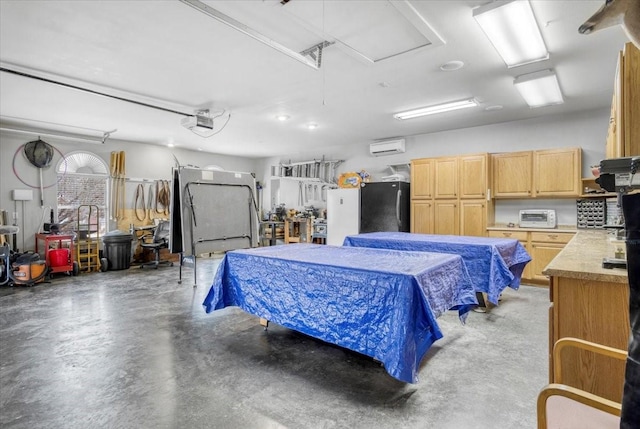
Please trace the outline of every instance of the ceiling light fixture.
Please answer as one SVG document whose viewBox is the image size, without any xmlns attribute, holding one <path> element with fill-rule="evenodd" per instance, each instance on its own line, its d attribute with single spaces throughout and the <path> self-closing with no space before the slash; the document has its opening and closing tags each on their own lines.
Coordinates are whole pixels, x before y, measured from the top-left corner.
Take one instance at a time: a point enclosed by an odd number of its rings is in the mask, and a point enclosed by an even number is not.
<svg viewBox="0 0 640 429">
<path fill-rule="evenodd" d="M 463 100 L 435 105 L 398 113 L 393 115 L 397 120 L 403 120 L 415 118 L 423 116 L 441 113 L 456 110 L 478 106 L 479 104 L 475 98 L 471 98 Z"/>
<path fill-rule="evenodd" d="M 531 7 L 529 0 L 512 0 L 507 2 L 501 1 L 495 1 L 473 9 L 473 16 L 509 68 L 534 62 L 548 59 L 549 55 Z"/>
<path fill-rule="evenodd" d="M 531 108 L 534 108 L 560 104 L 564 102 L 562 93 L 556 75 L 552 70 L 548 69 L 519 76 L 514 80 L 514 85 Z"/>
<path fill-rule="evenodd" d="M 453 60 L 443 64 L 440 66 L 440 70 L 445 71 L 455 71 L 460 69 L 464 67 L 464 62 L 459 60 Z"/>
<path fill-rule="evenodd" d="M 485 108 L 485 111 L 498 111 L 503 109 L 503 106 L 501 105 L 490 105 Z"/>
<path fill-rule="evenodd" d="M 310 123 L 308 126 L 309 131 L 310 130 L 313 130 L 317 128 L 318 126 L 318 125 L 314 123 Z"/>
<path fill-rule="evenodd" d="M 290 116 L 282 114 L 283 115 L 279 115 L 275 117 L 280 121 L 285 121 L 289 119 L 290 117 Z"/>
</svg>

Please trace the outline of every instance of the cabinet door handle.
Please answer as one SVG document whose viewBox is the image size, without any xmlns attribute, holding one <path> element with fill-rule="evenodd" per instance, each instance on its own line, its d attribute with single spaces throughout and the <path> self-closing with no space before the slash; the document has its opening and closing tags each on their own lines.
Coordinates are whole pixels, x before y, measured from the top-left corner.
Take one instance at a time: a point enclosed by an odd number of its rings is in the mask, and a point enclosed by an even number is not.
<svg viewBox="0 0 640 429">
<path fill-rule="evenodd" d="M 554 239 L 558 238 L 558 235 L 556 234 L 548 234 L 548 236 L 550 239 Z"/>
<path fill-rule="evenodd" d="M 503 232 L 503 235 L 506 237 L 511 237 L 512 235 L 512 233 L 508 232 Z"/>
</svg>

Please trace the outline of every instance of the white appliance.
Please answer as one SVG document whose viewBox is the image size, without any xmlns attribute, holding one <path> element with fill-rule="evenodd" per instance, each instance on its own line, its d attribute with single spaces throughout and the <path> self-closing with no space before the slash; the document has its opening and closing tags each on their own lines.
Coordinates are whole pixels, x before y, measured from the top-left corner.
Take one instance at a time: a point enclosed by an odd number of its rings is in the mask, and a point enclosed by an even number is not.
<svg viewBox="0 0 640 429">
<path fill-rule="evenodd" d="M 327 190 L 327 238 L 326 243 L 330 245 L 342 246 L 345 236 L 358 234 L 360 229 L 360 191 L 357 187 L 352 189 L 331 189 Z"/>
<path fill-rule="evenodd" d="M 395 154 L 405 152 L 405 139 L 394 139 L 396 140 L 391 140 L 376 142 L 370 144 L 370 154 L 373 156 L 379 156 Z"/>
<path fill-rule="evenodd" d="M 522 228 L 556 228 L 557 222 L 556 211 L 551 209 L 526 209 L 519 211 L 519 226 Z"/>
<path fill-rule="evenodd" d="M 409 182 L 409 178 L 405 175 L 401 173 L 397 173 L 386 176 L 384 176 L 380 179 L 384 182 L 397 182 L 395 181 Z"/>
</svg>

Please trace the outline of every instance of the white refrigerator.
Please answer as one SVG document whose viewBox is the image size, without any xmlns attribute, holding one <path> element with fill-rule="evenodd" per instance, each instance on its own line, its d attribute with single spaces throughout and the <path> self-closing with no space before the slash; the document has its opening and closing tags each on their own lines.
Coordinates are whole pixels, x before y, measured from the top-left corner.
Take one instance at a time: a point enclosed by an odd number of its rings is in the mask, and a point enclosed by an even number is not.
<svg viewBox="0 0 640 429">
<path fill-rule="evenodd" d="M 351 235 L 358 234 L 360 227 L 360 191 L 358 187 L 351 189 L 327 189 L 327 244 L 341 246 L 346 236 Z"/>
</svg>

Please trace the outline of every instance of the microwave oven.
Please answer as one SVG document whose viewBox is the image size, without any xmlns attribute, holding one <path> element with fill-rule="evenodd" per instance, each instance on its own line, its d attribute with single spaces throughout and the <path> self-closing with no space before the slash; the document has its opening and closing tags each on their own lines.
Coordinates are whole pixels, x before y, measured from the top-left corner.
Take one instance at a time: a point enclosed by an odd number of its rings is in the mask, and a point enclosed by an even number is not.
<svg viewBox="0 0 640 429">
<path fill-rule="evenodd" d="M 556 220 L 556 211 L 551 209 L 528 209 L 519 211 L 519 226 L 523 228 L 556 228 L 557 225 Z"/>
</svg>

